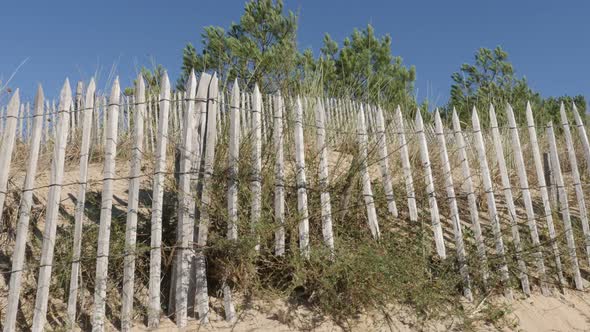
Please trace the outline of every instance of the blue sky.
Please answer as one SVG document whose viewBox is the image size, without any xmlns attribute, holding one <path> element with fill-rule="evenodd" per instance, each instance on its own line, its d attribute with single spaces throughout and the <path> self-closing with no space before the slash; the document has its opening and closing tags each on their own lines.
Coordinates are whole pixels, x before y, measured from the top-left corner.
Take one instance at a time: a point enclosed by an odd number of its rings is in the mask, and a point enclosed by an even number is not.
<svg viewBox="0 0 590 332">
<path fill-rule="evenodd" d="M 299 14 L 299 47 L 319 50 L 325 31 L 340 43 L 356 27 L 362 27 L 371 22 L 378 35 L 389 33 L 392 37 L 392 51 L 403 58 L 406 65 L 415 65 L 417 69 L 416 93 L 419 100 L 427 98 L 435 104 L 446 103 L 451 82 L 450 76 L 463 63 L 472 61 L 474 52 L 480 47 L 492 48 L 500 44 L 508 52 L 518 74 L 526 76 L 532 87 L 543 95 L 583 94 L 587 96 L 590 85 L 590 3 L 586 1 L 468 1 L 464 0 L 434 1 L 339 1 L 285 0 L 287 7 Z M 3 0 L 0 12 L 0 79 L 5 81 L 25 59 L 9 86 L 21 88 L 24 96 L 30 98 L 37 83 L 42 83 L 47 95 L 56 95 L 66 76 L 73 82 L 98 74 L 99 88 L 103 89 L 110 84 L 107 80 L 111 71 L 119 75 L 124 86 L 128 85 L 142 65 L 151 66 L 154 62 L 164 64 L 174 82 L 179 72 L 182 48 L 190 41 L 200 50 L 200 34 L 204 26 L 215 25 L 226 27 L 233 21 L 238 21 L 243 10 L 244 0 L 232 1 L 157 1 L 153 0 L 51 1 Z"/>
</svg>

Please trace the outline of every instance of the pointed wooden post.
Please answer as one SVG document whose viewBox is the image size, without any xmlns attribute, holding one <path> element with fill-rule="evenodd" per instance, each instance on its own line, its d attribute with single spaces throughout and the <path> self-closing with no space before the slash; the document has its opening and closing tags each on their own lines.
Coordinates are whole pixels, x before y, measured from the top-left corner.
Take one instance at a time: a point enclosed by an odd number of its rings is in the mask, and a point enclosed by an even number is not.
<svg viewBox="0 0 590 332">
<path fill-rule="evenodd" d="M 520 187 L 525 207 L 527 218 L 527 223 L 530 231 L 531 239 L 534 249 L 534 254 L 541 285 L 541 289 L 544 294 L 548 294 L 546 282 L 546 275 L 545 268 L 541 246 L 535 218 L 533 205 L 523 156 L 520 141 L 518 130 L 512 107 L 508 103 L 507 108 L 507 112 L 508 124 L 512 140 L 512 145 L 514 153 L 514 157 L 518 175 Z"/>
<path fill-rule="evenodd" d="M 574 147 L 569 124 L 563 103 L 561 103 L 560 110 L 561 120 L 564 132 L 564 135 L 566 143 L 566 149 L 568 153 L 568 158 L 570 162 L 571 171 L 573 183 L 579 211 L 579 216 L 581 221 L 585 242 L 586 253 L 589 264 L 590 262 L 590 229 L 588 221 L 588 217 L 583 190 L 578 167 L 576 153 Z"/>
<path fill-rule="evenodd" d="M 262 168 L 262 139 L 261 135 L 262 129 L 261 115 L 262 109 L 262 98 L 257 83 L 254 88 L 254 92 L 252 96 L 252 124 L 253 138 L 252 161 L 252 176 L 250 186 L 252 195 L 251 210 L 251 226 L 255 236 L 257 236 L 257 243 L 255 247 L 256 251 L 258 251 L 260 246 L 260 241 L 256 233 L 257 226 L 260 221 L 261 216 L 262 194 L 262 180 L 261 176 Z"/>
<path fill-rule="evenodd" d="M 83 123 L 82 141 L 80 153 L 79 176 L 79 185 L 75 213 L 75 218 L 72 260 L 68 301 L 68 319 L 71 326 L 75 326 L 79 283 L 82 235 L 84 220 L 86 189 L 87 189 L 88 163 L 90 147 L 90 137 L 94 104 L 95 82 L 92 78 L 87 88 L 84 105 L 81 100 L 78 105 L 81 115 Z"/>
<path fill-rule="evenodd" d="M 211 178 L 213 175 L 213 169 L 215 157 L 215 151 L 217 132 L 217 115 L 219 106 L 218 101 L 218 79 L 216 74 L 214 74 L 209 85 L 207 109 L 206 126 L 205 139 L 203 143 L 204 151 L 203 156 L 204 160 L 202 168 L 202 189 L 200 207 L 199 211 L 200 215 L 197 239 L 197 250 L 195 259 L 196 273 L 196 293 L 195 297 L 196 309 L 199 318 L 202 323 L 208 323 L 209 304 L 206 272 L 206 266 L 204 249 L 207 244 L 209 226 L 210 222 L 209 209 L 211 202 Z"/>
<path fill-rule="evenodd" d="M 240 91 L 238 83 L 236 79 L 233 85 L 231 103 L 229 113 L 229 137 L 228 160 L 228 169 L 229 173 L 228 182 L 228 221 L 227 238 L 230 240 L 237 240 L 238 204 L 238 172 L 239 152 L 241 129 L 246 129 L 245 124 L 240 124 L 241 120 L 245 120 L 244 112 L 240 108 Z M 245 93 L 241 93 L 243 103 Z"/>
<path fill-rule="evenodd" d="M 25 259 L 25 253 L 29 227 L 31 208 L 33 204 L 33 196 L 42 131 L 43 119 L 43 107 L 44 97 L 41 85 L 39 85 L 35 99 L 34 109 L 35 109 L 31 139 L 31 146 L 27 163 L 27 167 L 19 209 L 19 216 L 17 226 L 15 244 L 12 257 L 12 267 L 10 275 L 10 282 L 4 326 L 4 331 L 14 331 L 16 327 L 16 322 L 23 270 Z"/>
<path fill-rule="evenodd" d="M 564 230 L 566 238 L 574 279 L 576 289 L 583 290 L 583 280 L 580 271 L 576 250 L 576 246 L 571 222 L 571 218 L 569 210 L 568 197 L 564 182 L 560 164 L 556 142 L 552 123 L 550 122 L 547 126 L 547 136 L 549 143 L 552 164 L 555 176 L 556 183 L 559 191 L 558 195 L 560 202 L 560 213 L 562 217 L 564 225 Z"/>
<path fill-rule="evenodd" d="M 404 122 L 401 111 L 399 105 L 396 110 L 396 116 L 397 126 L 394 127 L 398 138 L 399 139 L 401 160 L 402 164 L 402 169 L 406 186 L 409 214 L 411 222 L 415 223 L 418 221 L 418 217 L 415 193 L 413 182 L 413 179 L 410 161 L 409 159 L 408 144 L 406 140 Z"/>
<path fill-rule="evenodd" d="M 197 141 L 193 138 L 196 117 L 195 116 L 195 100 L 197 85 L 195 73 L 192 70 L 187 83 L 188 98 L 186 111 L 183 120 L 183 128 L 188 128 L 182 132 L 182 140 L 180 162 L 178 193 L 178 202 L 179 202 L 177 231 L 176 272 L 175 276 L 176 280 L 174 285 L 175 291 L 175 303 L 174 308 L 176 324 L 178 328 L 183 328 L 187 326 L 188 303 L 188 291 L 190 276 L 189 262 L 192 258 L 188 251 L 193 238 L 194 216 L 194 206 L 192 179 L 191 171 L 192 167 L 192 160 L 195 148 L 194 143 Z"/>
<path fill-rule="evenodd" d="M 424 128 L 421 112 L 418 108 L 416 113 L 415 130 L 418 139 L 418 143 L 420 146 L 420 152 L 423 170 L 425 174 L 424 178 L 426 182 L 426 189 L 429 200 L 430 211 L 435 243 L 438 256 L 442 259 L 446 259 L 446 250 L 444 242 L 443 234 L 436 195 L 433 178 L 428 148 Z"/>
<path fill-rule="evenodd" d="M 275 158 L 275 174 L 274 197 L 274 219 L 277 227 L 275 235 L 275 254 L 278 256 L 283 256 L 285 249 L 285 232 L 284 228 L 285 216 L 285 190 L 284 186 L 285 182 L 284 175 L 284 156 L 283 145 L 284 141 L 283 132 L 283 101 L 280 93 L 274 97 L 274 118 L 273 135 Z"/>
<path fill-rule="evenodd" d="M 509 283 L 509 273 L 506 261 L 504 245 L 501 232 L 501 228 L 496 205 L 494 191 L 487 160 L 485 148 L 478 115 L 476 108 L 474 106 L 472 113 L 472 122 L 474 137 L 474 143 L 477 153 L 479 161 L 483 189 L 486 194 L 488 208 L 488 212 L 491 224 L 495 242 L 495 250 L 500 262 L 500 278 L 503 284 L 505 296 L 510 299 L 514 298 Z"/>
<path fill-rule="evenodd" d="M 4 131 L 3 130 L 2 144 L 0 148 L 0 225 L 3 225 L 2 217 L 8 186 L 7 188 L 9 174 L 16 135 L 16 131 L 18 122 L 18 113 L 20 102 L 19 91 L 17 88 L 8 104 L 6 118 L 6 123 Z"/>
<path fill-rule="evenodd" d="M 516 213 L 516 209 L 514 203 L 510 181 L 508 174 L 503 150 L 503 146 L 500 135 L 494 107 L 491 103 L 489 111 L 491 131 L 495 149 L 496 157 L 500 172 L 504 196 L 508 211 L 508 218 L 511 225 L 513 243 L 515 247 L 515 251 L 519 272 L 518 273 L 523 291 L 526 295 L 530 295 L 530 287 L 527 268 L 522 256 L 522 250 L 523 252 L 517 221 L 518 217 Z"/>
<path fill-rule="evenodd" d="M 112 211 L 115 170 L 117 148 L 118 128 L 118 118 L 120 99 L 120 90 L 118 78 L 116 78 L 112 88 L 109 103 L 107 118 L 107 143 L 105 147 L 105 154 L 103 174 L 103 186 L 101 198 L 100 222 L 98 238 L 96 271 L 94 301 L 95 306 L 93 317 L 93 331 L 104 331 L 105 310 L 107 290 L 110 236 L 110 228 L 112 217 Z"/>
<path fill-rule="evenodd" d="M 151 229 L 150 262 L 149 298 L 148 321 L 148 327 L 153 328 L 158 326 L 159 322 L 161 309 L 160 292 L 161 270 L 162 221 L 162 213 L 164 189 L 164 183 L 166 168 L 166 157 L 168 137 L 168 128 L 170 101 L 170 85 L 168 75 L 164 72 L 162 79 L 160 94 L 159 122 L 157 143 L 155 159 L 155 171 L 153 183 L 152 208 Z"/>
<path fill-rule="evenodd" d="M 305 150 L 303 128 L 303 109 L 300 97 L 298 96 L 296 100 L 294 133 L 295 143 L 296 170 L 297 184 L 298 211 L 299 217 L 299 243 L 301 254 L 308 259 L 310 254 L 309 231 L 309 222 L 307 192 L 307 183 L 305 171 Z"/>
<path fill-rule="evenodd" d="M 466 149 L 466 143 L 461 129 L 461 125 L 455 109 L 453 109 L 452 120 L 455 139 L 463 176 L 463 184 L 464 188 L 467 193 L 467 198 L 470 214 L 470 218 L 477 250 L 481 265 L 483 282 L 485 287 L 487 287 L 489 276 L 489 269 L 487 261 L 486 249 L 482 232 L 477 204 L 477 198 L 474 191 L 474 186 L 472 180 L 471 170 Z"/>
<path fill-rule="evenodd" d="M 389 168 L 389 158 L 387 137 L 385 133 L 385 122 L 382 109 L 378 106 L 376 117 L 376 136 L 379 153 L 381 172 L 384 189 L 389 211 L 394 218 L 398 218 L 398 213 L 394 195 L 390 171 Z"/>
<path fill-rule="evenodd" d="M 39 332 L 44 330 L 49 296 L 49 291 L 57 226 L 59 207 L 61 199 L 61 191 L 63 179 L 66 148 L 68 138 L 70 110 L 72 102 L 72 95 L 69 81 L 67 78 L 60 93 L 59 114 L 59 120 L 56 133 L 57 138 L 55 143 L 51 167 L 50 187 L 47 199 L 47 208 L 45 220 L 45 225 L 38 278 L 32 329 L 33 332 Z"/>
<path fill-rule="evenodd" d="M 316 99 L 315 111 L 317 144 L 317 148 L 319 152 L 319 176 L 320 198 L 322 222 L 322 233 L 325 245 L 330 249 L 332 257 L 333 259 L 334 251 L 334 238 L 332 226 L 332 218 L 330 194 L 328 190 L 329 186 L 328 163 L 328 152 L 325 125 L 325 111 L 320 98 Z"/>
<path fill-rule="evenodd" d="M 133 113 L 134 117 L 133 121 L 134 125 L 132 132 L 133 136 L 133 145 L 132 156 L 130 165 L 127 214 L 125 238 L 124 267 L 121 318 L 121 327 L 122 331 L 128 331 L 132 328 L 133 322 L 133 314 L 134 283 L 136 252 L 137 224 L 139 204 L 139 194 L 141 175 L 141 165 L 143 154 L 143 137 L 144 124 L 143 120 L 145 113 L 145 83 L 142 75 L 140 73 L 136 79 L 135 96 L 137 103 Z"/>
<path fill-rule="evenodd" d="M 374 197 L 372 192 L 371 181 L 368 169 L 368 142 L 365 124 L 365 113 L 362 103 L 357 115 L 358 119 L 357 128 L 357 133 L 359 148 L 359 154 L 360 168 L 363 191 L 363 195 L 367 213 L 368 224 L 372 235 L 374 239 L 380 239 L 380 233 L 374 201 Z"/>
<path fill-rule="evenodd" d="M 437 108 L 435 112 L 435 133 L 438 138 L 443 174 L 445 181 L 445 187 L 447 195 L 448 203 L 450 210 L 450 217 L 453 229 L 455 240 L 455 245 L 459 266 L 460 273 L 463 279 L 463 285 L 464 295 L 469 302 L 473 301 L 473 296 L 471 290 L 471 282 L 468 269 L 461 225 L 461 221 L 459 216 L 459 212 L 456 200 L 452 175 L 452 170 L 447 151 L 445 135 L 441 119 Z"/>
<path fill-rule="evenodd" d="M 576 103 L 572 103 L 574 117 L 577 129 L 583 148 L 584 155 L 586 160 L 586 168 L 588 173 L 590 174 L 590 145 L 584 124 L 580 116 L 577 108 L 575 104 Z"/>
<path fill-rule="evenodd" d="M 526 114 L 529 138 L 531 149 L 532 147 L 533 158 L 535 165 L 538 186 L 543 204 L 544 217 L 546 221 L 547 225 L 558 276 L 558 280 L 561 286 L 565 286 L 565 278 L 564 278 L 557 237 L 553 220 L 553 215 L 551 210 L 551 206 L 540 152 L 538 142 L 535 123 L 531 107 L 529 102 L 527 102 L 526 110 Z"/>
</svg>

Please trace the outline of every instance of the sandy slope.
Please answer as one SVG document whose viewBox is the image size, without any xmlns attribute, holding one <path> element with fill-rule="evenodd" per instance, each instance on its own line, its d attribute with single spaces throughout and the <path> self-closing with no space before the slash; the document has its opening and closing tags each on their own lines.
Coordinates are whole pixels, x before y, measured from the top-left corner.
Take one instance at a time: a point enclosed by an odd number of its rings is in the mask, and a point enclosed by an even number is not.
<svg viewBox="0 0 590 332">
<path fill-rule="evenodd" d="M 383 314 L 367 315 L 361 315 L 352 319 L 343 325 L 339 325 L 328 319 L 315 316 L 307 310 L 301 308 L 293 309 L 280 300 L 273 303 L 256 303 L 253 308 L 241 311 L 239 322 L 232 324 L 225 322 L 218 313 L 222 312 L 221 303 L 213 303 L 213 311 L 210 324 L 199 325 L 195 320 L 191 320 L 188 327 L 182 331 L 295 331 L 308 330 L 315 331 L 341 331 L 345 330 L 360 331 L 438 331 L 461 330 L 460 324 L 451 317 L 444 321 L 426 322 L 420 321 L 405 311 L 395 307 L 388 313 L 392 316 L 386 318 Z M 590 294 L 569 291 L 565 294 L 555 294 L 549 297 L 534 293 L 529 299 L 520 299 L 511 304 L 507 304 L 510 312 L 506 317 L 498 322 L 496 326 L 482 322 L 475 326 L 476 331 L 590 331 Z M 174 331 L 178 330 L 170 319 L 164 319 L 158 331 Z M 138 331 L 146 331 L 146 327 L 140 324 L 133 330 Z M 485 304 L 478 307 L 478 311 L 485 308 Z"/>
</svg>

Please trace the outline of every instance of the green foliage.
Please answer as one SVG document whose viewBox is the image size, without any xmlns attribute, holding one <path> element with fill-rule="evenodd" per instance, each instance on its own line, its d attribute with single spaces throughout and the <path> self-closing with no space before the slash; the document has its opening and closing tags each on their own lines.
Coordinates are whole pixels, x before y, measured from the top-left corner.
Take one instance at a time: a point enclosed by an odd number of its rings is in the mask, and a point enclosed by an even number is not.
<svg viewBox="0 0 590 332">
<path fill-rule="evenodd" d="M 373 103 L 394 107 L 398 105 L 406 106 L 415 105 L 412 90 L 416 75 L 414 66 L 407 68 L 402 63 L 402 57 L 392 55 L 391 46 L 391 38 L 388 34 L 378 39 L 371 25 L 367 25 L 366 29 L 360 31 L 355 28 L 351 36 L 344 40 L 342 49 L 327 33 L 324 38 L 324 45 L 321 49 L 321 56 L 315 67 L 322 73 L 325 90 L 331 95 L 345 95 Z"/>
<path fill-rule="evenodd" d="M 566 95 L 564 96 L 546 98 L 543 102 L 539 112 L 535 112 L 537 124 L 540 125 L 544 125 L 551 121 L 555 124 L 561 123 L 560 112 L 560 105 L 563 103 L 567 111 L 571 112 L 573 109 L 573 104 L 575 104 L 582 119 L 586 121 L 586 113 L 587 105 L 584 95 L 579 95 L 571 97 Z M 568 118 L 573 122 L 573 115 Z"/>
<path fill-rule="evenodd" d="M 481 112 L 487 112 L 490 104 L 494 104 L 498 108 L 502 109 L 506 103 L 510 103 L 516 112 L 522 111 L 524 113 L 526 102 L 530 101 L 533 105 L 540 105 L 541 96 L 530 88 L 525 78 L 518 78 L 512 65 L 508 60 L 508 53 L 499 46 L 493 50 L 485 48 L 481 48 L 476 52 L 474 64 L 463 64 L 458 72 L 453 73 L 451 77 L 454 82 L 451 87 L 450 98 L 445 113 L 449 116 L 454 106 L 461 119 L 466 120 L 470 119 L 471 110 L 475 107 Z M 487 122 L 488 116 L 481 116 L 482 122 Z"/>
<path fill-rule="evenodd" d="M 182 75 L 177 84 L 178 89 L 183 90 L 191 69 L 198 71 L 217 71 L 223 86 L 237 78 L 241 86 L 247 86 L 252 88 L 256 82 L 264 93 L 287 87 L 292 77 L 297 61 L 298 53 L 296 45 L 297 16 L 291 12 L 284 14 L 283 1 L 259 0 L 246 3 L 244 13 L 238 23 L 233 23 L 226 32 L 222 27 L 208 26 L 202 35 L 203 50 L 199 54 L 193 45 L 188 44 L 183 51 Z"/>
<path fill-rule="evenodd" d="M 160 91 L 160 86 L 161 80 L 166 71 L 162 65 L 158 64 L 153 66 L 155 67 L 151 70 L 143 66 L 140 71 L 145 81 L 146 85 L 146 92 L 150 95 L 159 95 Z M 136 80 L 134 80 L 134 86 L 125 88 L 123 93 L 127 96 L 131 96 L 134 95 L 135 91 Z"/>
<path fill-rule="evenodd" d="M 224 87 L 237 78 L 241 87 L 253 88 L 256 82 L 264 93 L 271 93 L 280 90 L 294 94 L 304 92 L 323 92 L 332 96 L 347 96 L 367 102 L 376 103 L 392 108 L 398 105 L 416 107 L 412 91 L 416 74 L 414 67 L 407 68 L 403 65 L 400 57 L 391 55 L 391 37 L 388 35 L 378 38 L 369 24 L 365 30 L 354 30 L 350 37 L 345 39 L 341 48 L 327 33 L 318 60 L 310 48 L 300 53 L 296 46 L 297 16 L 291 12 L 285 13 L 283 1 L 261 0 L 254 0 L 246 3 L 244 12 L 239 22 L 231 25 L 227 31 L 223 28 L 210 26 L 205 28 L 202 34 L 202 51 L 198 51 L 192 44 L 188 44 L 183 51 L 182 75 L 177 84 L 177 88 L 182 90 L 191 70 L 217 72 Z"/>
</svg>

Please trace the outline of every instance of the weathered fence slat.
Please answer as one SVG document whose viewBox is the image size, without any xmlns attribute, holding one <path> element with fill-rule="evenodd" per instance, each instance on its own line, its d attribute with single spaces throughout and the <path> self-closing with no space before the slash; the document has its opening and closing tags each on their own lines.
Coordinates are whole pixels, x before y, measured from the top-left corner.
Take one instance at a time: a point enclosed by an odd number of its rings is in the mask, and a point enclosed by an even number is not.
<svg viewBox="0 0 590 332">
<path fill-rule="evenodd" d="M 518 273 L 523 291 L 526 295 L 530 295 L 530 285 L 529 283 L 527 267 L 522 257 L 523 251 L 518 228 L 516 209 L 514 203 L 512 191 L 503 150 L 503 146 L 496 117 L 494 106 L 490 103 L 489 113 L 491 130 L 496 157 L 501 177 L 502 189 L 508 210 L 508 219 L 510 223 L 512 232 L 512 241 L 515 247 L 515 254 L 518 266 Z"/>
<path fill-rule="evenodd" d="M 588 222 L 588 218 L 583 189 L 580 177 L 579 172 L 576 154 L 573 143 L 569 122 L 565 110 L 564 104 L 561 102 L 560 109 L 561 120 L 566 144 L 566 148 L 570 164 L 573 183 L 579 211 L 579 216 L 582 226 L 587 258 L 590 264 L 590 228 Z"/>
<path fill-rule="evenodd" d="M 17 313 L 22 279 L 29 225 L 33 200 L 33 196 L 42 131 L 44 97 L 42 88 L 39 84 L 35 100 L 34 108 L 35 110 L 31 139 L 31 146 L 28 159 L 26 172 L 19 209 L 19 216 L 17 226 L 15 244 L 12 257 L 12 267 L 10 277 L 9 293 L 7 303 L 6 314 L 4 324 L 4 331 L 14 331 L 16 326 Z"/>
<path fill-rule="evenodd" d="M 317 97 L 315 107 L 316 130 L 317 142 L 317 148 L 319 152 L 319 169 L 318 173 L 320 190 L 320 197 L 322 224 L 322 232 L 324 243 L 330 250 L 332 255 L 334 250 L 334 238 L 332 224 L 331 200 L 329 191 L 328 156 L 328 151 L 325 125 L 326 127 L 325 111 L 320 98 Z"/>
<path fill-rule="evenodd" d="M 37 332 L 43 331 L 46 319 L 47 308 L 49 297 L 49 291 L 53 260 L 58 215 L 61 196 L 61 192 L 63 179 L 65 158 L 69 129 L 70 108 L 72 103 L 72 95 L 69 81 L 67 78 L 60 93 L 59 114 L 59 120 L 56 135 L 57 136 L 54 149 L 51 168 L 50 187 L 47 199 L 47 207 L 45 221 L 45 227 L 41 255 L 35 303 L 35 309 L 33 319 L 32 331 Z"/>
<path fill-rule="evenodd" d="M 11 98 L 7 107 L 6 122 L 0 150 L 0 225 L 3 225 L 2 216 L 3 216 L 4 206 L 7 194 L 9 173 L 11 164 L 14 146 L 15 142 L 18 117 L 18 113 L 20 102 L 19 90 L 17 89 Z"/>
<path fill-rule="evenodd" d="M 195 113 L 195 99 L 197 84 L 194 72 L 192 70 L 187 83 L 188 98 L 183 120 L 183 127 L 188 129 L 182 132 L 182 140 L 180 152 L 180 162 L 178 192 L 178 200 L 179 204 L 178 213 L 177 238 L 175 285 L 175 303 L 174 308 L 176 324 L 178 328 L 182 328 L 186 326 L 187 322 L 188 306 L 188 291 L 190 276 L 189 262 L 191 258 L 188 252 L 190 244 L 193 238 L 194 218 L 194 211 L 195 205 L 193 197 L 192 174 L 191 176 L 192 162 L 196 141 L 193 137 L 195 122 L 196 118 L 193 113 Z"/>
<path fill-rule="evenodd" d="M 133 316 L 134 282 L 136 254 L 137 224 L 139 204 L 139 192 L 141 180 L 141 166 L 143 154 L 143 137 L 145 109 L 145 83 L 141 73 L 136 80 L 135 96 L 137 104 L 134 110 L 134 117 L 133 121 L 134 127 L 131 131 L 133 138 L 133 147 L 130 165 L 127 214 L 125 237 L 124 268 L 122 298 L 121 319 L 121 329 L 128 332 L 132 327 Z"/>
<path fill-rule="evenodd" d="M 374 202 L 374 198 L 371 185 L 371 181 L 368 169 L 368 144 L 367 133 L 365 125 L 365 112 L 362 104 L 361 103 L 358 113 L 357 133 L 359 148 L 359 157 L 362 186 L 363 195 L 366 208 L 368 224 L 372 235 L 374 239 L 380 239 L 380 231 Z"/>
<path fill-rule="evenodd" d="M 566 191 L 560 164 L 555 137 L 554 134 L 553 124 L 550 122 L 547 126 L 547 135 L 551 156 L 552 167 L 554 171 L 556 184 L 559 191 L 558 195 L 560 200 L 559 209 L 563 220 L 565 233 L 574 279 L 576 289 L 583 290 L 583 281 L 580 270 L 576 250 L 576 246 L 572 227 L 568 201 L 567 191 Z"/>
<path fill-rule="evenodd" d="M 183 272 L 188 275 L 187 313 L 194 312 L 195 294 L 195 279 L 196 275 L 194 262 L 195 258 L 194 250 L 190 247 L 197 242 L 196 235 L 196 227 L 194 220 L 197 211 L 196 194 L 198 191 L 199 178 L 203 145 L 207 113 L 207 97 L 211 75 L 206 73 L 202 73 L 197 87 L 194 111 L 188 114 L 193 118 L 191 121 L 194 129 L 191 135 L 192 145 L 192 154 L 189 155 L 191 162 L 190 175 L 191 195 L 184 197 L 190 201 L 186 203 L 192 206 L 187 210 L 192 216 L 187 225 L 187 228 L 183 231 L 186 238 L 182 241 L 187 241 L 187 247 L 180 248 L 180 250 L 185 250 L 184 255 L 185 260 L 183 264 L 187 264 L 187 268 L 183 265 L 180 269 L 190 269 Z M 176 303 L 175 294 L 178 282 L 186 282 L 187 280 L 177 274 L 178 264 L 173 266 L 172 277 L 172 286 L 170 291 L 169 308 L 169 312 L 174 312 Z M 189 103 L 194 102 L 191 100 L 186 100 L 185 107 L 180 110 L 187 111 Z M 184 121 L 181 121 L 182 127 L 185 128 Z M 181 99 L 186 94 L 180 94 Z"/>
<path fill-rule="evenodd" d="M 229 113 L 229 137 L 228 160 L 228 169 L 229 173 L 228 180 L 228 221 L 227 238 L 230 240 L 237 240 L 238 204 L 238 171 L 239 153 L 241 129 L 246 129 L 246 124 L 239 122 L 246 119 L 244 113 L 245 105 L 244 101 L 245 94 L 242 94 L 242 107 L 240 107 L 240 91 L 238 83 L 236 79 L 233 85 L 231 103 Z"/>
<path fill-rule="evenodd" d="M 463 280 L 463 289 L 465 298 L 469 301 L 473 301 L 473 297 L 471 289 L 471 282 L 468 270 L 468 265 L 466 259 L 466 255 L 458 208 L 456 200 L 451 166 L 448 155 L 446 141 L 442 123 L 439 113 L 437 108 L 434 115 L 435 121 L 435 133 L 438 138 L 443 174 L 449 207 L 450 207 L 450 217 L 453 229 L 455 240 L 455 244 L 460 273 Z"/>
<path fill-rule="evenodd" d="M 477 250 L 481 265 L 482 279 L 485 287 L 487 286 L 489 275 L 489 269 L 487 259 L 486 249 L 482 232 L 477 204 L 477 199 L 474 191 L 474 187 L 466 147 L 465 139 L 462 132 L 460 121 L 455 109 L 453 109 L 452 119 L 453 125 L 453 129 L 463 177 L 463 185 L 466 192 L 472 227 Z"/>
<path fill-rule="evenodd" d="M 398 106 L 396 110 L 396 117 L 397 125 L 395 128 L 400 146 L 399 148 L 401 157 L 402 169 L 406 188 L 410 221 L 414 223 L 418 221 L 418 217 L 415 193 L 411 166 L 409 158 L 408 145 L 405 135 L 405 129 L 404 122 L 400 107 Z"/>
<path fill-rule="evenodd" d="M 160 98 L 158 135 L 155 159 L 155 170 L 153 184 L 151 230 L 150 259 L 149 292 L 148 326 L 152 328 L 159 326 L 161 308 L 160 295 L 161 263 L 162 229 L 162 215 L 164 188 L 164 183 L 166 168 L 166 157 L 168 137 L 168 128 L 170 101 L 170 85 L 167 73 L 164 73 L 162 79 Z"/>
<path fill-rule="evenodd" d="M 274 135 L 273 139 L 274 143 L 275 161 L 275 174 L 274 197 L 274 220 L 276 224 L 275 243 L 275 254 L 278 256 L 283 256 L 285 249 L 285 231 L 284 227 L 285 217 L 285 194 L 284 179 L 285 175 L 284 168 L 284 150 L 283 145 L 284 141 L 283 132 L 283 101 L 280 92 L 274 99 L 274 123 L 273 130 Z"/>
<path fill-rule="evenodd" d="M 421 111 L 418 109 L 416 113 L 415 126 L 415 132 L 417 136 L 420 147 L 420 152 L 423 170 L 424 170 L 424 177 L 426 184 L 426 192 L 428 196 L 428 200 L 430 209 L 431 221 L 433 229 L 436 248 L 437 253 L 440 258 L 445 259 L 446 257 L 446 251 L 438 206 L 431 167 L 431 165 L 422 116 L 421 115 Z"/>
<path fill-rule="evenodd" d="M 104 324 L 108 277 L 108 268 L 110 236 L 110 228 L 112 217 L 112 212 L 114 181 L 116 175 L 115 168 L 117 148 L 118 128 L 118 118 L 120 99 L 120 90 L 118 77 L 113 84 L 109 101 L 107 120 L 107 144 L 105 147 L 105 154 L 103 174 L 103 185 L 101 199 L 100 224 L 98 237 L 96 270 L 94 300 L 93 327 L 93 331 L 104 331 Z"/>
<path fill-rule="evenodd" d="M 565 282 L 557 239 L 549 197 L 541 156 L 539 148 L 535 124 L 530 103 L 527 101 L 526 114 L 529 138 L 531 149 L 532 147 L 533 158 L 535 166 L 539 190 L 543 204 L 544 215 L 547 225 L 558 276 L 558 280 L 561 286 L 565 286 Z"/>
<path fill-rule="evenodd" d="M 74 325 L 76 320 L 77 300 L 78 296 L 80 268 L 82 233 L 83 229 L 88 172 L 88 164 L 90 148 L 90 136 L 91 132 L 94 103 L 95 83 L 93 78 L 88 85 L 85 98 L 84 103 L 80 100 L 78 105 L 82 120 L 82 141 L 80 153 L 79 174 L 79 182 L 78 195 L 76 200 L 74 234 L 72 259 L 68 300 L 68 308 L 67 306 L 69 324 Z"/>
<path fill-rule="evenodd" d="M 388 141 L 385 132 L 385 122 L 382 109 L 378 106 L 376 117 L 376 137 L 378 146 L 381 172 L 384 189 L 389 211 L 395 219 L 398 217 L 398 213 L 394 195 L 389 164 Z"/>
<path fill-rule="evenodd" d="M 546 286 L 546 275 L 544 261 L 536 222 L 534 213 L 534 209 L 529 186 L 524 160 L 520 143 L 520 139 L 512 107 L 508 103 L 506 112 L 507 114 L 509 130 L 512 140 L 513 153 L 518 176 L 519 180 L 520 188 L 527 216 L 527 220 L 534 252 L 533 255 L 535 258 L 541 286 L 541 290 L 545 294 L 549 293 Z"/>
<path fill-rule="evenodd" d="M 478 115 L 476 108 L 474 106 L 472 113 L 472 124 L 473 128 L 475 149 L 476 149 L 479 161 L 483 189 L 486 194 L 489 217 L 495 242 L 496 253 L 499 258 L 500 268 L 500 278 L 504 287 L 506 297 L 512 300 L 513 296 L 512 291 L 509 285 L 509 273 L 505 255 L 505 250 L 501 232 L 501 228 L 496 206 L 494 191 L 487 160 L 485 148 Z"/>
<path fill-rule="evenodd" d="M 294 128 L 295 148 L 296 170 L 298 211 L 299 225 L 299 243 L 301 254 L 308 259 L 310 254 L 309 223 L 309 218 L 307 192 L 307 185 L 305 165 L 305 151 L 303 127 L 303 123 L 304 119 L 303 114 L 303 107 L 300 97 L 297 96 L 295 108 L 295 124 Z"/>
<path fill-rule="evenodd" d="M 583 148 L 584 155 L 586 163 L 586 168 L 588 173 L 590 174 L 590 145 L 584 124 L 580 116 L 576 104 L 572 103 L 574 118 L 577 129 Z"/>
<path fill-rule="evenodd" d="M 261 115 L 263 105 L 262 104 L 262 97 L 259 90 L 258 85 L 255 85 L 252 97 L 252 129 L 253 133 L 252 164 L 252 174 L 250 188 L 252 196 L 251 207 L 251 224 L 253 235 L 257 237 L 255 248 L 258 252 L 260 245 L 260 240 L 257 235 L 257 226 L 261 218 L 262 192 L 262 159 L 262 139 L 261 134 L 262 130 Z"/>
<path fill-rule="evenodd" d="M 196 308 L 199 318 L 202 323 L 208 322 L 209 305 L 207 279 L 206 274 L 206 266 L 204 248 L 207 243 L 210 220 L 209 211 L 209 206 L 211 203 L 211 178 L 213 175 L 217 130 L 218 97 L 218 79 L 215 73 L 209 83 L 205 138 L 203 143 L 204 151 L 203 156 L 204 158 L 201 184 L 202 190 L 201 195 L 199 223 L 197 238 L 197 250 L 195 259 L 196 273 L 196 291 L 195 300 Z"/>
</svg>

